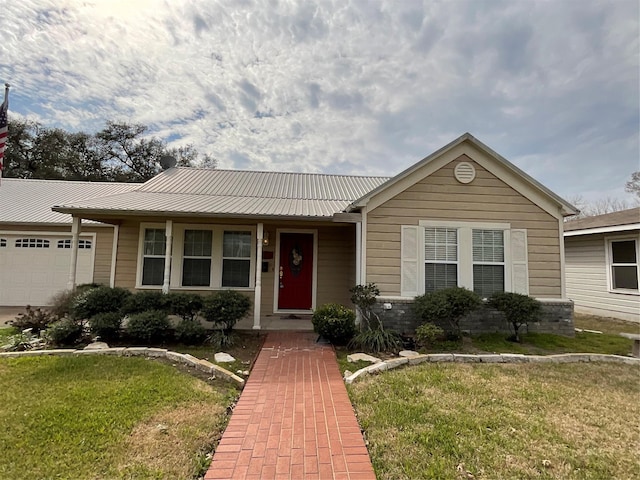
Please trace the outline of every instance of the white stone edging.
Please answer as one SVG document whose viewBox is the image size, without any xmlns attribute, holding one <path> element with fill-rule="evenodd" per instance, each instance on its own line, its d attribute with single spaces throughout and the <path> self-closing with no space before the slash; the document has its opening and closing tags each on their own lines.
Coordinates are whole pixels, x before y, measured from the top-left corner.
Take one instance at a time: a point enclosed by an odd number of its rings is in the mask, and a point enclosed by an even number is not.
<svg viewBox="0 0 640 480">
<path fill-rule="evenodd" d="M 165 349 L 146 347 L 112 347 L 114 348 L 82 350 L 68 349 L 32 350 L 17 352 L 0 352 L 0 358 L 6 358 L 29 357 L 50 355 L 65 356 L 76 355 L 80 356 L 91 355 L 144 356 L 154 358 L 165 358 L 170 361 L 183 364 L 194 368 L 199 371 L 215 376 L 219 376 L 228 381 L 236 383 L 238 387 L 243 388 L 245 384 L 245 380 L 223 368 L 206 360 L 200 359 L 188 354 L 183 354 Z"/>
<path fill-rule="evenodd" d="M 394 358 L 367 366 L 343 378 L 346 384 L 351 384 L 359 377 L 365 374 L 371 374 L 393 369 L 405 364 L 416 365 L 427 362 L 438 363 L 442 362 L 455 363 L 567 363 L 590 362 L 600 362 L 621 363 L 633 365 L 640 365 L 640 358 L 622 356 L 618 355 L 583 353 L 572 353 L 549 355 L 499 354 L 480 354 L 476 355 L 470 354 L 442 353 L 444 354 L 421 354 L 407 358 L 403 357 Z"/>
</svg>

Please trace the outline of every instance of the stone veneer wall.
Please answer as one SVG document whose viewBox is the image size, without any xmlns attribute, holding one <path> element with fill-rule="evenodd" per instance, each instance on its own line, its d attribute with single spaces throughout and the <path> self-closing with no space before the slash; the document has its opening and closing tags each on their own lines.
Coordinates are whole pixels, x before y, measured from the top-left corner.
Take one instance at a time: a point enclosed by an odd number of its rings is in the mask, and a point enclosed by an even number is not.
<svg viewBox="0 0 640 480">
<path fill-rule="evenodd" d="M 402 299 L 378 297 L 374 310 L 381 318 L 385 327 L 407 335 L 413 335 L 417 327 L 423 323 L 422 319 L 416 317 L 412 309 L 413 299 Z M 528 332 L 550 333 L 568 336 L 574 336 L 573 312 L 573 302 L 569 300 L 541 300 L 542 306 L 542 314 L 539 322 L 529 325 Z M 485 306 L 461 320 L 460 325 L 463 333 L 474 335 L 499 332 L 512 333 L 502 313 Z M 451 330 L 448 322 L 435 322 L 444 330 Z M 384 309 L 385 303 L 391 304 L 392 309 Z M 526 333 L 527 329 L 523 327 L 520 331 Z"/>
</svg>

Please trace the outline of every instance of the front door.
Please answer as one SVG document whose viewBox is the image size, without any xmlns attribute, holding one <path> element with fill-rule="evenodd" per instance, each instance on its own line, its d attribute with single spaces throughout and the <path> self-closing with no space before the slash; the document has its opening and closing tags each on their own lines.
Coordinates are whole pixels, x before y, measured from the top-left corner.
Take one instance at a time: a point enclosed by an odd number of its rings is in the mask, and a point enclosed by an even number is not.
<svg viewBox="0 0 640 480">
<path fill-rule="evenodd" d="M 280 241 L 278 275 L 279 286 L 278 293 L 278 310 L 312 310 L 313 276 L 313 265 L 314 237 L 313 233 L 288 233 L 282 232 L 280 236 Z"/>
</svg>

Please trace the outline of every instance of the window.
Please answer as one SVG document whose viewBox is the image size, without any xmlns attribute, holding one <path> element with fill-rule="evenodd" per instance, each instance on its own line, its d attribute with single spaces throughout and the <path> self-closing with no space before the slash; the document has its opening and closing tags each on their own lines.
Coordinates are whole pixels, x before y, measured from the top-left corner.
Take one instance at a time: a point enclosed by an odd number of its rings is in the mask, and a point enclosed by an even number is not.
<svg viewBox="0 0 640 480">
<path fill-rule="evenodd" d="M 458 285 L 458 244 L 457 229 L 451 228 L 429 227 L 425 229 L 424 243 L 425 247 L 425 292 L 428 293 Z"/>
<path fill-rule="evenodd" d="M 250 286 L 251 255 L 251 233 L 246 231 L 225 231 L 223 239 L 222 281 L 222 287 L 246 287 Z"/>
<path fill-rule="evenodd" d="M 72 241 L 71 239 L 65 239 L 63 240 L 58 240 L 57 245 L 57 249 L 71 249 Z M 88 240 L 80 239 L 78 242 L 78 249 L 92 249 L 92 241 Z"/>
<path fill-rule="evenodd" d="M 213 235 L 211 230 L 184 230 L 184 236 L 183 259 L 182 286 L 210 286 L 211 271 L 212 239 Z"/>
<path fill-rule="evenodd" d="M 143 256 L 142 275 L 142 285 L 163 285 L 165 261 L 166 238 L 164 229 L 154 228 L 149 228 L 144 230 Z"/>
<path fill-rule="evenodd" d="M 617 240 L 610 240 L 609 244 L 610 248 L 610 268 L 611 290 L 626 290 L 639 291 L 639 287 L 638 243 L 636 239 L 621 239 Z"/>
<path fill-rule="evenodd" d="M 484 298 L 490 297 L 493 293 L 505 291 L 505 269 L 504 232 L 501 230 L 485 230 L 473 229 L 472 234 L 473 270 L 473 291 Z"/>
<path fill-rule="evenodd" d="M 7 246 L 7 242 L 6 239 L 2 238 L 0 238 L 0 247 L 5 247 Z"/>
<path fill-rule="evenodd" d="M 38 238 L 24 238 L 15 240 L 15 248 L 49 248 L 50 244 L 49 240 Z"/>
</svg>

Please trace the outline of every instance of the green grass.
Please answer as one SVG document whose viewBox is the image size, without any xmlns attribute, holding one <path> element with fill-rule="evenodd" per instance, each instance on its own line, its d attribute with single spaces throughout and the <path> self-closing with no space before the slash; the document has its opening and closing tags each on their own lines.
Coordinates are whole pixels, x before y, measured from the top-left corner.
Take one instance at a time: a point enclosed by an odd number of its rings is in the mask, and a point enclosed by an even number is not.
<svg viewBox="0 0 640 480">
<path fill-rule="evenodd" d="M 19 330 L 13 327 L 0 327 L 0 346 L 4 345 L 8 342 L 8 338 L 20 332 L 19 331 Z"/>
<path fill-rule="evenodd" d="M 32 357 L 0 360 L 0 446 L 0 478 L 14 479 L 51 478 L 154 478 L 192 478 L 202 467 L 203 449 L 211 449 L 226 420 L 225 409 L 237 391 L 225 386 L 212 386 L 159 362 L 146 359 L 103 356 L 85 357 Z M 160 423 L 167 425 L 167 430 L 160 433 L 156 427 Z"/>
<path fill-rule="evenodd" d="M 551 334 L 531 333 L 522 335 L 520 344 L 508 341 L 503 334 L 485 334 L 471 339 L 472 347 L 481 351 L 501 353 L 546 354 L 568 353 L 572 352 L 581 353 L 595 353 L 625 355 L 631 353 L 632 341 L 616 334 L 598 334 L 582 332 L 576 333 L 574 338 Z"/>
<path fill-rule="evenodd" d="M 640 478 L 640 430 L 638 422 L 640 415 L 640 372 L 633 366 L 612 364 L 539 364 L 513 365 L 429 364 L 367 377 L 347 387 L 369 444 L 369 450 L 378 479 L 520 479 L 587 479 Z"/>
</svg>

